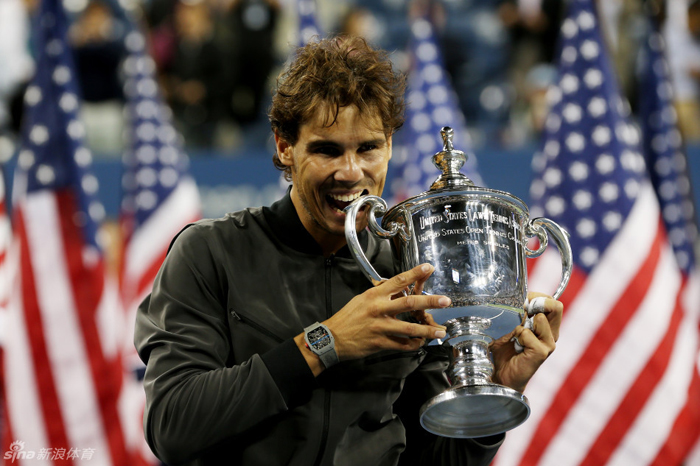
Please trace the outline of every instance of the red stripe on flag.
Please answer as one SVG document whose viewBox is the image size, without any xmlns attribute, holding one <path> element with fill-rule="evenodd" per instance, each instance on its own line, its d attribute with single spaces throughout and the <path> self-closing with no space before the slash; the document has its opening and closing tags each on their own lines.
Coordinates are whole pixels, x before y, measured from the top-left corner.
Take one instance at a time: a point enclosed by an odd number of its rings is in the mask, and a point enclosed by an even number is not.
<svg viewBox="0 0 700 466">
<path fill-rule="evenodd" d="M 97 325 L 97 313 L 104 290 L 105 270 L 102 256 L 93 267 L 86 267 L 83 252 L 86 243 L 81 229 L 75 225 L 73 218 L 74 212 L 78 211 L 77 201 L 72 192 L 60 191 L 56 194 L 59 211 L 59 219 L 70 281 L 82 334 L 100 410 L 96 415 L 100 415 L 103 427 L 110 449 L 112 463 L 116 465 L 128 464 L 126 446 L 117 409 L 117 405 L 122 384 L 122 372 L 119 354 L 112 360 L 107 359 L 102 350 L 101 338 Z"/>
<path fill-rule="evenodd" d="M 651 466 L 665 466 L 671 464 L 681 464 L 693 448 L 700 437 L 700 376 L 696 367 L 690 384 L 688 398 L 686 403 L 676 420 L 669 436 L 666 442 L 659 451 Z"/>
<path fill-rule="evenodd" d="M 614 452 L 656 388 L 657 383 L 667 368 L 671 357 L 674 344 L 684 314 L 681 302 L 681 294 L 677 296 L 675 307 L 667 331 L 653 355 L 630 388 L 627 394 L 611 417 L 606 426 L 601 432 L 581 464 L 595 466 L 605 463 Z"/>
<path fill-rule="evenodd" d="M 16 237 L 20 243 L 20 273 L 22 284 L 22 313 L 29 343 L 35 378 L 39 382 L 36 388 L 38 395 L 48 442 L 47 447 L 56 448 L 66 448 L 69 444 L 65 428 L 65 423 L 61 410 L 50 360 L 43 330 L 44 326 L 38 301 L 32 268 L 31 253 L 24 222 L 24 214 L 20 206 L 15 212 Z M 72 460 L 56 460 L 56 464 L 73 464 Z"/>
<path fill-rule="evenodd" d="M 633 316 L 641 303 L 652 280 L 661 254 L 661 246 L 664 235 L 663 229 L 657 227 L 657 233 L 645 262 L 641 266 L 637 274 L 612 308 L 615 312 L 610 312 L 605 324 L 600 327 L 586 349 L 581 356 L 555 396 L 553 402 L 535 430 L 539 434 L 534 436 L 523 456 L 520 465 L 525 466 L 537 464 L 569 412 L 585 389 L 598 368 L 607 355 L 622 330 Z"/>
</svg>

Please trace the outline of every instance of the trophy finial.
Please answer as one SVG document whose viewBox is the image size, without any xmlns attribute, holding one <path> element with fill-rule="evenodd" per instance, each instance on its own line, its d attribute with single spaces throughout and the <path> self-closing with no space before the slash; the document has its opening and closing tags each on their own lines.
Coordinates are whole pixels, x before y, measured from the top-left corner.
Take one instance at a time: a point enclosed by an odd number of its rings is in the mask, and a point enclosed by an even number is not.
<svg viewBox="0 0 700 466">
<path fill-rule="evenodd" d="M 443 151 L 450 151 L 454 150 L 453 144 L 454 130 L 450 127 L 447 126 L 442 128 L 440 132 L 442 137 L 443 143 Z"/>
<path fill-rule="evenodd" d="M 448 187 L 467 186 L 473 186 L 474 184 L 470 179 L 460 172 L 460 170 L 467 160 L 466 154 L 459 150 L 454 150 L 453 143 L 454 131 L 451 127 L 445 126 L 440 131 L 443 142 L 443 150 L 435 154 L 432 159 L 433 163 L 442 173 L 431 186 L 431 190 Z"/>
</svg>

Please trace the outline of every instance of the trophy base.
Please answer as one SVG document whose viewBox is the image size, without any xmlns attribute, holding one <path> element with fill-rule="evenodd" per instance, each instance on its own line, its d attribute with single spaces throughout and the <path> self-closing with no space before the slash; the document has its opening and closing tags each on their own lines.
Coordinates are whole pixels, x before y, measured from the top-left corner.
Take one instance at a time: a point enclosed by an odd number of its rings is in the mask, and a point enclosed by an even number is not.
<svg viewBox="0 0 700 466">
<path fill-rule="evenodd" d="M 420 411 L 420 423 L 428 431 L 439 436 L 455 438 L 473 438 L 484 437 L 505 432 L 516 427 L 521 424 L 529 417 L 530 411 L 528 400 L 524 395 L 513 389 L 496 384 L 474 385 L 453 387 L 434 397 L 423 405 Z"/>
</svg>

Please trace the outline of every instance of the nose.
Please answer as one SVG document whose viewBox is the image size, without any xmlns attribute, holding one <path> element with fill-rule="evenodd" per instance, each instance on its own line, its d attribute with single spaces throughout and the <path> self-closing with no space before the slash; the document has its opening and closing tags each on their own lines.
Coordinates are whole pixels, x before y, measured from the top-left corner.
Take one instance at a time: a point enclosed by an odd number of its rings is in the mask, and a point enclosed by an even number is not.
<svg viewBox="0 0 700 466">
<path fill-rule="evenodd" d="M 353 184 L 361 181 L 364 176 L 360 161 L 355 153 L 347 153 L 338 159 L 339 165 L 335 173 L 335 180 L 349 184 Z"/>
</svg>

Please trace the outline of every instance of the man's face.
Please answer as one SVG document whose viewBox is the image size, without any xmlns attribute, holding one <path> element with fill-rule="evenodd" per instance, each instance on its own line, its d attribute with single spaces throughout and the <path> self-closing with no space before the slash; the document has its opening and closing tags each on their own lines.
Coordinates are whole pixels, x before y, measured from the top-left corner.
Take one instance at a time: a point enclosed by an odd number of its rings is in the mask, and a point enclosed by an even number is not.
<svg viewBox="0 0 700 466">
<path fill-rule="evenodd" d="M 345 244 L 344 228 L 345 216 L 343 209 L 355 199 L 362 195 L 380 195 L 383 189 L 391 153 L 391 137 L 386 137 L 379 117 L 375 115 L 365 115 L 361 117 L 355 106 L 341 108 L 336 121 L 331 127 L 326 126 L 325 109 L 318 111 L 314 119 L 301 126 L 297 143 L 293 146 L 276 136 L 277 149 L 280 160 L 292 168 L 292 200 L 304 226 L 326 252 L 334 252 Z M 366 224 L 365 213 L 359 212 L 357 226 L 362 229 Z"/>
</svg>

